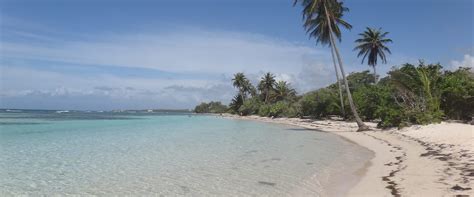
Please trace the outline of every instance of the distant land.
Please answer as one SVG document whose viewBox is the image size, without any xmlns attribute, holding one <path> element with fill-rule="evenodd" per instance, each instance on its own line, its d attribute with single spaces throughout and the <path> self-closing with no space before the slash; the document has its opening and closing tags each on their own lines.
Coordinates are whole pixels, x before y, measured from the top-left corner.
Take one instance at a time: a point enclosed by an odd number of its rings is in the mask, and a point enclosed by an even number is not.
<svg viewBox="0 0 474 197">
<path fill-rule="evenodd" d="M 192 112 L 192 110 L 186 109 L 126 109 L 106 110 L 77 110 L 57 109 L 20 109 L 4 108 L 0 108 L 0 112 L 26 112 L 31 111 L 58 112 L 62 113 L 73 112 L 113 112 L 120 113 L 118 112 L 135 113 L 149 113 L 168 112 Z"/>
</svg>

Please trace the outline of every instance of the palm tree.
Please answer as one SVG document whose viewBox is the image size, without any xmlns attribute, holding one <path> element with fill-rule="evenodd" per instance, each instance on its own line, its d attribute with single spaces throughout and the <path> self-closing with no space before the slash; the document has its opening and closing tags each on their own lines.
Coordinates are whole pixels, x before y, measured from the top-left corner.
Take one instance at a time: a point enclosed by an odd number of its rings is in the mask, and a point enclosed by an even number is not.
<svg viewBox="0 0 474 197">
<path fill-rule="evenodd" d="M 243 73 L 240 72 L 235 74 L 233 80 L 232 78 L 233 84 L 233 86 L 237 88 L 239 90 L 239 94 L 241 98 L 242 101 L 245 101 L 246 93 L 250 91 L 251 90 L 250 83 Z"/>
<path fill-rule="evenodd" d="M 247 88 L 245 88 L 248 93 L 253 97 L 257 96 L 257 89 L 253 86 L 249 80 L 248 79 L 246 84 L 248 85 L 244 86 Z"/>
<path fill-rule="evenodd" d="M 273 91 L 276 83 L 275 76 L 269 72 L 262 77 L 260 82 L 258 86 L 259 90 L 264 94 L 264 103 L 266 103 L 268 102 L 271 91 Z"/>
<path fill-rule="evenodd" d="M 295 89 L 291 88 L 289 83 L 288 83 L 285 81 L 278 81 L 275 85 L 275 96 L 274 96 L 276 100 L 290 100 L 296 97 L 296 93 Z"/>
<path fill-rule="evenodd" d="M 382 32 L 381 28 L 377 29 L 367 27 L 363 33 L 359 34 L 361 38 L 354 41 L 359 44 L 354 49 L 354 51 L 359 50 L 357 57 L 363 56 L 362 61 L 363 64 L 367 56 L 367 61 L 368 65 L 373 67 L 374 77 L 374 82 L 377 83 L 376 67 L 378 58 L 379 56 L 383 64 L 387 63 L 386 56 L 385 52 L 391 54 L 390 50 L 385 44 L 393 42 L 392 40 L 384 37 L 390 32 Z"/>
<path fill-rule="evenodd" d="M 231 101 L 229 105 L 229 108 L 233 110 L 234 112 L 238 112 L 238 111 L 240 107 L 241 105 L 242 107 L 243 102 L 242 98 L 243 98 L 241 94 L 240 96 L 240 92 L 239 94 L 235 95 Z"/>
<path fill-rule="evenodd" d="M 350 106 L 355 119 L 358 125 L 358 131 L 368 130 L 369 128 L 364 124 L 360 118 L 353 100 L 345 74 L 342 59 L 336 44 L 334 36 L 341 40 L 341 32 L 338 25 L 349 27 L 350 25 L 342 19 L 343 13 L 349 10 L 343 6 L 343 3 L 336 0 L 295 0 L 294 4 L 300 2 L 303 7 L 303 17 L 305 21 L 304 27 L 307 29 L 311 27 L 314 29 L 309 30 L 312 37 L 316 38 L 317 42 L 326 43 L 330 45 L 336 56 L 344 83 Z"/>
<path fill-rule="evenodd" d="M 331 46 L 330 36 L 329 25 L 328 21 L 325 15 L 321 15 L 315 18 L 309 18 L 305 21 L 304 26 L 310 36 L 316 38 L 316 43 L 321 43 L 322 45 L 326 45 Z M 339 40 L 341 40 L 341 32 L 338 24 L 347 29 L 351 29 L 352 27 L 351 25 L 342 19 L 343 12 L 348 11 L 348 8 L 344 7 L 342 3 L 339 3 L 339 6 L 334 6 L 335 22 L 332 26 L 334 33 Z M 338 86 L 340 102 L 341 110 L 343 117 L 345 117 L 344 98 L 343 100 L 342 86 L 339 71 L 337 67 L 334 51 L 332 47 L 331 48 L 331 54 L 336 75 Z M 304 10 L 308 10 L 309 8 Z M 306 5 L 309 6 L 310 4 Z M 313 6 L 313 4 L 310 5 Z"/>
</svg>

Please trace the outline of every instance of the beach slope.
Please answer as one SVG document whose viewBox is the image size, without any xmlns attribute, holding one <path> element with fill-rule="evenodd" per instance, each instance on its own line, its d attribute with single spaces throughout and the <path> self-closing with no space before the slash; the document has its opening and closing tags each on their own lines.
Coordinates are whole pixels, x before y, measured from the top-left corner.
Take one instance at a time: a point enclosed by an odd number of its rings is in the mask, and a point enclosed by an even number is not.
<svg viewBox="0 0 474 197">
<path fill-rule="evenodd" d="M 349 191 L 348 196 L 439 196 L 474 195 L 474 126 L 460 123 L 443 123 L 424 126 L 413 126 L 401 129 L 393 129 L 383 130 L 377 129 L 375 123 L 366 123 L 371 126 L 372 131 L 362 132 L 354 132 L 358 129 L 356 123 L 331 120 L 315 120 L 292 118 L 270 118 L 254 116 L 243 116 L 225 115 L 225 117 L 291 125 L 333 133 L 352 141 L 374 152 L 375 156 L 370 163 L 357 184 Z"/>
</svg>

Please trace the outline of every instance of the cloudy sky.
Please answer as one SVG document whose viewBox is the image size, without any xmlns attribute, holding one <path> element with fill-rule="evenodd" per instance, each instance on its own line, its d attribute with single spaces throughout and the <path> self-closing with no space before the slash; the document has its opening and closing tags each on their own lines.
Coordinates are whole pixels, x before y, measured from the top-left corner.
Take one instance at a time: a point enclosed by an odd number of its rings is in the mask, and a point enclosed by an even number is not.
<svg viewBox="0 0 474 197">
<path fill-rule="evenodd" d="M 288 80 L 300 93 L 323 87 L 335 81 L 329 50 L 315 45 L 314 40 L 309 40 L 303 29 L 299 7 L 292 7 L 292 0 L 156 0 L 96 0 L 42 0 L 1 0 L 0 8 L 0 108 L 71 109 L 106 110 L 115 109 L 190 108 L 202 101 L 218 100 L 227 103 L 236 91 L 231 85 L 232 74 L 242 71 L 255 83 L 265 72 L 272 72 L 281 80 Z M 451 69 L 461 66 L 474 66 L 473 52 L 473 0 L 359 0 L 345 2 L 351 11 L 344 17 L 355 27 L 350 31 L 345 31 L 340 45 L 346 69 L 350 72 L 368 69 L 367 65 L 363 65 L 352 50 L 358 34 L 367 27 L 382 27 L 394 41 L 390 46 L 393 53 L 386 65 L 380 65 L 379 70 L 382 74 L 392 67 L 408 62 L 416 63 L 420 58 L 430 63 L 440 62 L 445 68 Z"/>
</svg>

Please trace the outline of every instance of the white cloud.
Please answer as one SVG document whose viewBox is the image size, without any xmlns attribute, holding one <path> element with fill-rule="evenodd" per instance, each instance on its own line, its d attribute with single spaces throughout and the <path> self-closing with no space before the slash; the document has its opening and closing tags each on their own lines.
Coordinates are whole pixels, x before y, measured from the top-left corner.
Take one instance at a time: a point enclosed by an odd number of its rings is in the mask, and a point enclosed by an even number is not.
<svg viewBox="0 0 474 197">
<path fill-rule="evenodd" d="M 24 43 L 5 41 L 0 48 L 0 57 L 5 60 L 12 59 L 13 65 L 0 65 L 2 70 L 0 82 L 2 106 L 27 107 L 36 103 L 52 107 L 61 105 L 65 108 L 72 106 L 79 108 L 120 108 L 151 107 L 170 108 L 191 107 L 202 101 L 219 100 L 227 103 L 236 91 L 230 83 L 233 73 L 244 72 L 255 84 L 265 72 L 273 72 L 279 80 L 285 80 L 289 82 L 301 92 L 321 87 L 335 81 L 332 66 L 325 63 L 330 61 L 327 51 L 261 35 L 221 31 L 181 30 L 177 32 L 117 35 L 99 35 L 92 41 L 55 41 Z M 132 77 L 124 77 L 111 74 L 102 74 L 66 73 L 61 70 L 44 69 L 39 65 L 24 65 L 26 62 L 33 62 L 37 60 L 46 60 L 63 67 L 73 64 L 81 66 L 87 70 L 89 66 L 121 67 L 152 69 L 168 72 L 186 74 L 186 77 L 173 78 L 145 77 L 136 74 Z M 221 79 L 207 79 L 200 77 L 193 77 L 201 74 L 223 75 Z M 18 59 L 23 66 L 17 68 L 14 64 Z"/>
<path fill-rule="evenodd" d="M 474 68 L 474 56 L 470 55 L 471 54 L 466 54 L 465 56 L 464 54 L 464 59 L 461 61 L 459 61 L 455 60 L 451 61 L 451 69 L 454 70 L 460 67 L 465 67 Z"/>
<path fill-rule="evenodd" d="M 310 47 L 289 42 L 266 37 L 262 35 L 221 31 L 183 30 L 177 32 L 169 33 L 114 35 L 103 35 L 101 40 L 89 41 L 63 42 L 48 42 L 48 44 L 40 44 L 4 42 L 0 52 L 5 58 L 23 58 L 58 61 L 71 63 L 113 66 L 148 68 L 174 72 L 203 72 L 224 73 L 241 71 L 250 72 L 256 72 L 261 70 L 277 72 L 294 72 L 294 68 L 301 65 L 305 57 L 314 57 L 324 61 L 327 53 Z"/>
<path fill-rule="evenodd" d="M 0 107 L 10 107 L 23 108 L 27 107 L 36 108 L 45 108 L 82 109 L 92 109 L 96 108 L 105 109 L 128 108 L 191 108 L 197 103 L 205 101 L 216 100 L 227 102 L 230 100 L 235 91 L 228 81 L 219 80 L 173 79 L 157 79 L 135 78 L 127 78 L 108 75 L 100 75 L 84 77 L 69 74 L 31 69 L 7 67 L 3 67 L 1 74 L 1 82 Z"/>
</svg>

